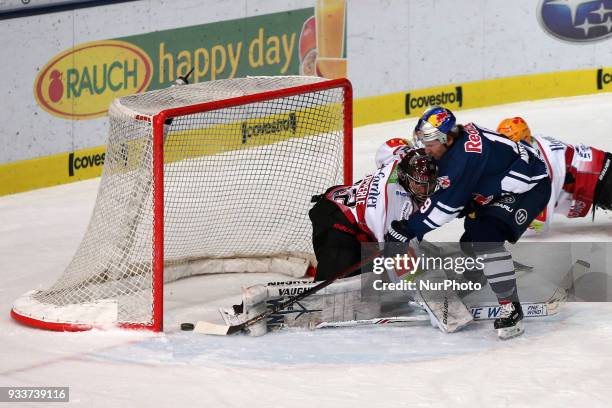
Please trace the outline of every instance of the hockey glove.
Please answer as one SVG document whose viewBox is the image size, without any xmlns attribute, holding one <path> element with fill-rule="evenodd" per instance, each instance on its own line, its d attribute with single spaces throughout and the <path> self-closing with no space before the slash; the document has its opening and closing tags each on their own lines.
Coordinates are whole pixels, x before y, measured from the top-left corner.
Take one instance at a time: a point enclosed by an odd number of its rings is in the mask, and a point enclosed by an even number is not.
<svg viewBox="0 0 612 408">
<path fill-rule="evenodd" d="M 399 242 L 406 243 L 410 241 L 415 236 L 409 229 L 406 221 L 393 221 L 390 226 L 388 232 L 385 236 L 385 242 Z"/>
</svg>

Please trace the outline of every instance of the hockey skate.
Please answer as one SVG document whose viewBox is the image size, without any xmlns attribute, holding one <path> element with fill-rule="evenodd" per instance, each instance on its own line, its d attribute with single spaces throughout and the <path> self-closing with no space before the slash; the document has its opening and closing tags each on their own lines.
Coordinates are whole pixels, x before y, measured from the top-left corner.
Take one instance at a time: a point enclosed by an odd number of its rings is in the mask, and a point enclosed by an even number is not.
<svg viewBox="0 0 612 408">
<path fill-rule="evenodd" d="M 505 340 L 522 335 L 524 333 L 524 329 L 522 320 L 524 316 L 520 302 L 510 302 L 504 304 L 501 306 L 500 317 L 494 321 L 494 327 L 497 331 L 498 337 L 503 340 Z"/>
</svg>

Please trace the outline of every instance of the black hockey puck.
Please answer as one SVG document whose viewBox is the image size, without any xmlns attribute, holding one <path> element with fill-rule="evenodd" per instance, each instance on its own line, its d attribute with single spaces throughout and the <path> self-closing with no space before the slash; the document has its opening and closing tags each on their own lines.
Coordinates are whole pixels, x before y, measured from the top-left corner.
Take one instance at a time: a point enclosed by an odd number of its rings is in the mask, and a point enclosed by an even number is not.
<svg viewBox="0 0 612 408">
<path fill-rule="evenodd" d="M 189 331 L 194 330 L 195 325 L 192 323 L 184 322 L 186 323 L 181 323 L 181 330 L 185 331 Z"/>
</svg>

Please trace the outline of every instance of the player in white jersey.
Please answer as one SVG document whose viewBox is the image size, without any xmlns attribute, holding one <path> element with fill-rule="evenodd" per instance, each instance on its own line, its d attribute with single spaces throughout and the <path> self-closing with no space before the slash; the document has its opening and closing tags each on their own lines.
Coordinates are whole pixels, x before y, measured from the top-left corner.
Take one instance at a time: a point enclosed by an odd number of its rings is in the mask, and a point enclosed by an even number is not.
<svg viewBox="0 0 612 408">
<path fill-rule="evenodd" d="M 548 136 L 533 134 L 524 119 L 517 117 L 504 119 L 500 122 L 497 131 L 515 142 L 524 141 L 530 144 L 537 149 L 546 162 L 550 177 L 552 186 L 550 199 L 546 208 L 528 227 L 532 234 L 538 234 L 546 232 L 549 228 L 553 213 L 561 214 L 569 218 L 584 217 L 596 207 L 606 210 L 612 210 L 612 171 L 610 171 L 612 154 L 583 144 L 571 145 Z"/>
<path fill-rule="evenodd" d="M 377 160 L 378 169 L 352 185 L 340 185 L 331 187 L 323 195 L 312 197 L 316 203 L 309 213 L 313 226 L 313 245 L 317 261 L 315 280 L 323 280 L 331 278 L 360 261 L 361 253 L 361 242 L 383 242 L 391 221 L 399 219 L 406 219 L 435 191 L 437 184 L 437 171 L 433 160 L 421 149 L 411 149 L 408 143 L 401 139 L 392 139 L 378 149 Z M 359 269 L 353 274 L 359 274 Z"/>
</svg>

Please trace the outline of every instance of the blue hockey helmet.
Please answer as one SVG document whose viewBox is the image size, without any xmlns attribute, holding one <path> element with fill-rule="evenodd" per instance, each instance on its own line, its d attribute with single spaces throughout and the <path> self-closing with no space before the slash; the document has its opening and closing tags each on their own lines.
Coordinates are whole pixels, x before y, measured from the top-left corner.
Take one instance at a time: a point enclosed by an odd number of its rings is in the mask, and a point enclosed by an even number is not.
<svg viewBox="0 0 612 408">
<path fill-rule="evenodd" d="M 423 113 L 414 130 L 414 137 L 415 141 L 423 142 L 436 140 L 444 144 L 447 142 L 447 135 L 457 129 L 455 116 L 449 109 L 439 106 L 432 106 Z"/>
</svg>

